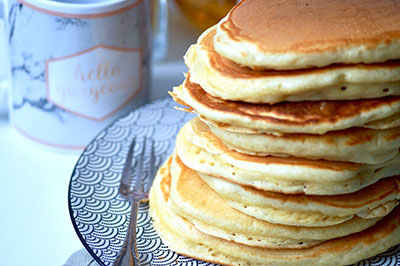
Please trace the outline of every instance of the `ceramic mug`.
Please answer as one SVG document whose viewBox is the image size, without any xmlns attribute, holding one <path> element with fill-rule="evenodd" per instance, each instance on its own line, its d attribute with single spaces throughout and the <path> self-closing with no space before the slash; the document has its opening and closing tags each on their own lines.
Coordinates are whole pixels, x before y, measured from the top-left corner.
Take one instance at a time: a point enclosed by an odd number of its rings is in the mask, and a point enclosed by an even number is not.
<svg viewBox="0 0 400 266">
<path fill-rule="evenodd" d="M 60 0 L 10 0 L 8 4 L 8 43 L 10 51 L 11 73 L 11 100 L 10 121 L 17 130 L 29 139 L 49 147 L 66 150 L 82 150 L 98 132 L 116 118 L 147 101 L 150 85 L 150 68 L 152 47 L 151 8 L 149 0 L 82 0 L 78 1 Z"/>
</svg>

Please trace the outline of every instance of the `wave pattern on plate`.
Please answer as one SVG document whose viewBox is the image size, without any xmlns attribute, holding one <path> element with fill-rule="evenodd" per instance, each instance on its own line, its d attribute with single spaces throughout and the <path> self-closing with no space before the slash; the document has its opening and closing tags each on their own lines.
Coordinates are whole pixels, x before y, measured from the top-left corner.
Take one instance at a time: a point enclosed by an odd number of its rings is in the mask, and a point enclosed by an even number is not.
<svg viewBox="0 0 400 266">
<path fill-rule="evenodd" d="M 110 201 L 115 198 L 118 194 L 118 190 L 114 188 L 107 187 L 98 185 L 96 188 L 95 194 L 93 196 L 96 200 L 103 201 Z"/>
<path fill-rule="evenodd" d="M 167 97 L 144 106 L 118 119 L 108 127 L 101 132 L 97 136 L 87 147 L 79 159 L 72 174 L 69 189 L 69 206 L 71 218 L 78 235 L 87 249 L 100 265 L 112 265 L 117 256 L 126 235 L 129 222 L 131 204 L 118 194 L 118 187 L 129 144 L 133 138 L 137 138 L 139 146 L 143 144 L 143 137 L 154 139 L 155 143 L 155 153 L 164 160 L 173 150 L 176 135 L 184 123 L 195 115 L 173 109 L 177 104 Z M 215 264 L 195 260 L 179 255 L 171 251 L 162 242 L 152 225 L 152 221 L 148 211 L 148 204 L 141 204 L 139 212 L 138 225 L 138 248 L 141 261 L 145 265 L 149 265 L 212 266 Z M 359 263 L 358 266 L 365 265 L 387 265 L 394 266 L 400 264 L 400 248 L 397 247 L 386 252 L 384 256 L 379 256 Z M 148 158 L 144 158 L 144 167 L 148 167 L 149 163 Z M 138 147 L 133 154 L 138 155 L 141 151 Z"/>
<path fill-rule="evenodd" d="M 72 220 L 78 234 L 84 244 L 101 265 L 111 265 L 115 259 L 122 244 L 129 224 L 130 204 L 118 194 L 118 186 L 129 145 L 133 138 L 137 138 L 139 144 L 143 142 L 143 137 L 155 139 L 155 154 L 165 159 L 173 150 L 175 137 L 180 127 L 194 115 L 178 112 L 172 107 L 176 104 L 169 98 L 164 98 L 131 112 L 125 116 L 120 118 L 101 132 L 97 136 L 87 147 L 78 160 L 71 178 L 69 190 L 69 206 Z M 141 235 L 145 236 L 147 226 L 150 221 L 148 215 L 138 217 Z M 151 234 L 149 240 L 144 240 L 144 243 L 156 243 L 156 247 L 160 245 L 160 241 L 156 239 L 156 234 Z M 150 161 L 145 157 L 144 167 L 148 167 Z M 144 254 L 145 261 L 151 260 L 152 256 Z M 138 155 L 141 151 L 137 149 L 134 154 Z"/>
<path fill-rule="evenodd" d="M 88 155 L 94 153 L 97 149 L 97 142 L 91 142 L 86 148 L 84 152 L 82 152 L 86 155 Z"/>
<path fill-rule="evenodd" d="M 102 179 L 102 177 L 103 173 L 99 172 L 95 172 L 85 169 L 83 169 L 79 171 L 79 172 L 81 179 L 81 184 L 86 185 L 93 186 L 99 183 Z"/>
<path fill-rule="evenodd" d="M 379 255 L 375 257 L 370 259 L 369 262 L 371 266 L 379 266 L 400 265 L 400 245 L 394 247 Z"/>
<path fill-rule="evenodd" d="M 98 156 L 105 157 L 112 157 L 116 155 L 117 155 L 120 150 L 120 143 L 114 143 L 109 141 L 101 140 L 99 144 L 99 149 L 96 150 L 94 154 Z"/>
<path fill-rule="evenodd" d="M 126 217 L 120 216 L 122 215 L 117 215 L 109 213 L 107 213 L 101 218 L 103 218 L 103 222 L 104 226 L 108 227 L 111 225 L 118 228 L 119 227 L 123 226 L 127 221 Z"/>
<path fill-rule="evenodd" d="M 108 133 L 103 137 L 104 141 L 112 142 L 117 143 L 122 139 L 126 139 L 130 134 L 130 128 L 121 126 L 110 127 L 106 132 Z"/>
</svg>

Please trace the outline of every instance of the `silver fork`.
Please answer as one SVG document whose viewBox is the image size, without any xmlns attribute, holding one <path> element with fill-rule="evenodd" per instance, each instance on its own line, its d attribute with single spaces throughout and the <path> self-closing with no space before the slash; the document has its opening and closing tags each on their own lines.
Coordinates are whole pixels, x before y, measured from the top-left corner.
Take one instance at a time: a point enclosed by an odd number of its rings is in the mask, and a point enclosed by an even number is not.
<svg viewBox="0 0 400 266">
<path fill-rule="evenodd" d="M 113 265 L 116 266 L 132 266 L 141 265 L 137 249 L 136 234 L 136 225 L 139 206 L 141 201 L 148 201 L 148 194 L 156 172 L 161 162 L 161 158 L 156 158 L 155 153 L 153 140 L 144 139 L 140 155 L 135 159 L 135 163 L 133 164 L 133 159 L 134 149 L 137 144 L 135 138 L 130 145 L 126 161 L 124 166 L 120 183 L 119 191 L 121 195 L 132 203 L 129 226 L 124 242 L 119 255 Z M 149 155 L 149 166 L 145 170 L 143 166 L 145 155 Z M 132 173 L 136 173 L 136 177 L 133 184 L 131 176 Z M 134 255 L 132 252 L 134 249 Z"/>
</svg>

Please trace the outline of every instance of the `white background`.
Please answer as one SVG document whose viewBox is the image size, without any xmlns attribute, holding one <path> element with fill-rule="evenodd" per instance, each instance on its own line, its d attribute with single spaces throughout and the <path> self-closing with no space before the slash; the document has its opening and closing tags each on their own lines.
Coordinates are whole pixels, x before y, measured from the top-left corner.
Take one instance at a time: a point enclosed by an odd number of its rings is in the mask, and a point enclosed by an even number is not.
<svg viewBox="0 0 400 266">
<path fill-rule="evenodd" d="M 0 105 L 0 266 L 47 266 L 62 265 L 74 251 L 84 248 L 76 234 L 72 225 L 68 210 L 68 187 L 72 171 L 77 161 L 79 154 L 64 154 L 46 150 L 42 147 L 28 141 L 10 126 L 7 115 Z M 167 95 L 167 91 L 172 89 L 173 85 L 179 85 L 183 79 L 183 74 L 186 70 L 182 57 L 189 45 L 195 41 L 200 32 L 196 30 L 172 9 L 169 37 L 170 43 L 167 58 L 162 61 L 155 63 L 153 71 L 153 82 L 151 90 L 151 99 L 156 99 Z M 0 64 L 4 65 L 4 60 L 0 57 Z"/>
</svg>

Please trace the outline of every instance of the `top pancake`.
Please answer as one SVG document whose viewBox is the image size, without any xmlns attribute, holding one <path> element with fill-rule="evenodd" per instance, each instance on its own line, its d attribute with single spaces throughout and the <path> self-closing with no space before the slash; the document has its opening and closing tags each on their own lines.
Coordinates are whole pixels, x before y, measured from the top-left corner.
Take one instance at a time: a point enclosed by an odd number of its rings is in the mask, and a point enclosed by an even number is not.
<svg viewBox="0 0 400 266">
<path fill-rule="evenodd" d="M 197 44 L 191 46 L 185 56 L 185 62 L 190 71 L 191 80 L 200 85 L 208 94 L 227 100 L 261 103 L 273 103 L 285 101 L 320 100 L 341 100 L 384 97 L 391 95 L 400 95 L 400 60 L 394 60 L 381 63 L 344 65 L 346 64 L 336 64 L 321 68 L 317 68 L 294 70 L 254 70 L 248 67 L 244 67 L 220 55 L 215 51 L 213 39 L 217 28 L 213 27 L 201 34 Z"/>
<path fill-rule="evenodd" d="M 215 49 L 222 55 L 243 65 L 275 69 L 295 69 L 324 66 L 334 63 L 364 63 L 381 62 L 392 59 L 400 58 L 400 2 L 393 0 L 372 1 L 364 0 L 321 0 L 306 2 L 300 0 L 288 1 L 281 1 L 245 0 L 232 9 L 230 13 L 219 23 L 215 40 Z"/>
</svg>

